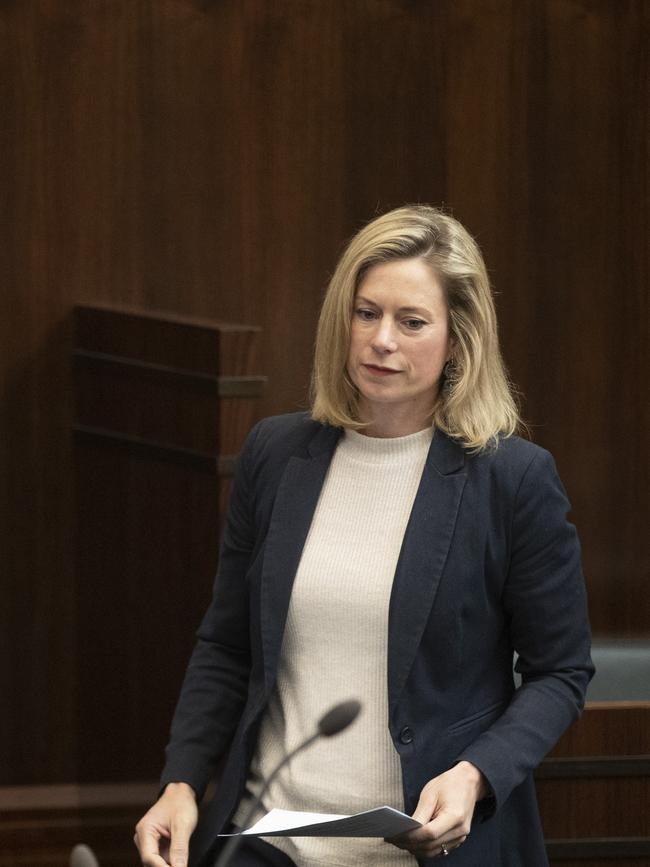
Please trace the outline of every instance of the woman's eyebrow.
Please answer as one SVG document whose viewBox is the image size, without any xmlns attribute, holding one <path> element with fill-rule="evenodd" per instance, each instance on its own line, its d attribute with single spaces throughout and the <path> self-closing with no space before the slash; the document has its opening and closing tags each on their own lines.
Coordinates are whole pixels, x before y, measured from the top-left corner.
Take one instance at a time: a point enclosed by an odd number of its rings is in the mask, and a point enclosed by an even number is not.
<svg viewBox="0 0 650 867">
<path fill-rule="evenodd" d="M 375 306 L 379 306 L 377 303 L 361 295 L 356 295 L 354 300 L 354 304 L 359 303 L 369 304 Z"/>
<path fill-rule="evenodd" d="M 397 312 L 402 313 L 416 313 L 422 315 L 432 316 L 434 314 L 428 308 L 415 306 L 403 306 L 398 308 Z M 361 303 L 370 305 L 376 307 L 381 307 L 378 303 L 359 294 L 355 299 L 355 303 Z"/>
<path fill-rule="evenodd" d="M 405 306 L 398 308 L 398 312 L 405 313 L 417 313 L 421 315 L 433 316 L 432 312 L 426 307 L 409 306 Z"/>
</svg>

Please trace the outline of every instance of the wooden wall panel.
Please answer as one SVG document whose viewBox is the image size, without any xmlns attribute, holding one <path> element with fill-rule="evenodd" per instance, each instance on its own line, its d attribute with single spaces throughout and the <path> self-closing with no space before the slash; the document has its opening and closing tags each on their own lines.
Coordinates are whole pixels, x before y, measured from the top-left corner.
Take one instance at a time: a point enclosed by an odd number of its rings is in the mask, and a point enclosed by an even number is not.
<svg viewBox="0 0 650 867">
<path fill-rule="evenodd" d="M 524 410 L 535 438 L 555 453 L 583 540 L 595 631 L 604 634 L 647 636 L 650 632 L 647 430 L 648 126 L 650 4 L 641 0 L 441 0 L 432 4 L 405 0 L 219 0 L 14 0 L 0 6 L 0 234 L 0 360 L 3 436 L 0 441 L 0 471 L 4 484 L 0 529 L 3 554 L 0 674 L 13 713 L 0 716 L 0 739 L 9 746 L 0 773 L 4 784 L 74 779 L 76 760 L 63 734 L 75 725 L 72 459 L 71 455 L 70 312 L 74 303 L 101 302 L 262 326 L 260 366 L 271 377 L 263 412 L 291 411 L 305 402 L 313 334 L 321 293 L 344 239 L 375 211 L 413 199 L 445 203 L 478 235 L 497 289 L 505 354 L 514 379 L 526 395 Z"/>
<path fill-rule="evenodd" d="M 74 378 L 75 403 L 74 456 L 76 505 L 77 705 L 77 781 L 154 779 L 158 772 L 180 683 L 212 585 L 217 561 L 224 488 L 230 489 L 234 459 L 256 417 L 256 403 L 265 385 L 264 377 L 256 375 L 255 344 L 260 330 L 128 310 L 75 307 Z"/>
<path fill-rule="evenodd" d="M 600 864 L 608 856 L 623 863 L 633 855 L 642 863 L 648 863 L 650 855 L 650 702 L 589 702 L 582 717 L 569 730 L 536 772 L 536 786 L 548 850 L 554 867 L 579 857 L 588 863 Z"/>
<path fill-rule="evenodd" d="M 90 847 L 102 867 L 138 867 L 141 863 L 132 839 L 135 824 L 155 798 L 157 790 L 156 782 L 145 783 L 89 785 L 63 785 L 16 787 L 0 787 L 0 867 L 69 867 L 71 849 L 81 842 Z"/>
</svg>

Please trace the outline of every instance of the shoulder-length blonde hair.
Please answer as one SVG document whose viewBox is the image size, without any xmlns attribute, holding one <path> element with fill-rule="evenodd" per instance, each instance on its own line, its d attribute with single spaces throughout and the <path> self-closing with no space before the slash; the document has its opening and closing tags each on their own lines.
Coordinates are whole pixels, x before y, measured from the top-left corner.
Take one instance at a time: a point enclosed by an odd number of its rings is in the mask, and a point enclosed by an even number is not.
<svg viewBox="0 0 650 867">
<path fill-rule="evenodd" d="M 441 387 L 432 407 L 432 423 L 473 451 L 480 451 L 503 436 L 511 436 L 520 426 L 519 415 L 499 349 L 495 308 L 483 257 L 475 241 L 458 221 L 438 209 L 423 205 L 409 205 L 391 211 L 373 220 L 353 237 L 341 257 L 327 289 L 318 324 L 311 392 L 311 414 L 315 420 L 338 427 L 361 429 L 365 426 L 359 416 L 359 395 L 346 370 L 354 301 L 359 286 L 370 267 L 387 261 L 418 257 L 429 264 L 444 290 L 448 307 L 450 334 L 454 341 L 452 374 L 447 368 L 448 381 Z"/>
</svg>

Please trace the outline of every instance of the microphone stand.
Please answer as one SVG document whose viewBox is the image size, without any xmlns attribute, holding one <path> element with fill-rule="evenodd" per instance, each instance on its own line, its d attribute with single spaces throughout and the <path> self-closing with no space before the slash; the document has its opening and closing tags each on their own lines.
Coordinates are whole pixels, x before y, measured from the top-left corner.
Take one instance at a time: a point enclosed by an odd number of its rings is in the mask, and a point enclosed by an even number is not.
<svg viewBox="0 0 650 867">
<path fill-rule="evenodd" d="M 323 716 L 319 722 L 317 731 L 287 754 L 274 769 L 264 784 L 259 794 L 254 798 L 241 823 L 242 831 L 247 828 L 253 816 L 260 805 L 265 794 L 281 769 L 287 765 L 296 754 L 309 747 L 322 736 L 329 737 L 340 732 L 352 723 L 357 716 L 361 708 L 360 703 L 354 699 L 335 706 Z M 229 837 L 213 867 L 226 867 L 241 844 L 244 836 L 242 832 Z"/>
</svg>

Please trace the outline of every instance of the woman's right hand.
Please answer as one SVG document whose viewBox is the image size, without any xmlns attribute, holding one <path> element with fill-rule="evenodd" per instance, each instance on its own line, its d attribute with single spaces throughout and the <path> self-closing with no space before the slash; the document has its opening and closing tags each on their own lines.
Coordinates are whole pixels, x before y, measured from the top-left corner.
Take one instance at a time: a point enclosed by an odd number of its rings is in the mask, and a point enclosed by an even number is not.
<svg viewBox="0 0 650 867">
<path fill-rule="evenodd" d="M 198 810 L 194 790 L 186 783 L 169 783 L 160 798 L 140 820 L 136 826 L 134 840 L 143 865 L 147 867 L 187 867 L 189 854 L 189 840 L 197 824 Z"/>
</svg>

